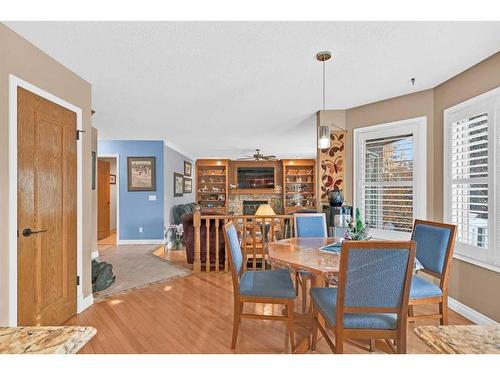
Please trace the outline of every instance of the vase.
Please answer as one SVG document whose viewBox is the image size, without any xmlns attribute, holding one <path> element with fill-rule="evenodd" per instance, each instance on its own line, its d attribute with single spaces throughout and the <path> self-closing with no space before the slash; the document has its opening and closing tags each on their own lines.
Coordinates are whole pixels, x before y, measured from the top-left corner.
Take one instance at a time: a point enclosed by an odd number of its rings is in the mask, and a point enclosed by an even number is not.
<svg viewBox="0 0 500 375">
<path fill-rule="evenodd" d="M 343 190 L 331 190 L 329 194 L 329 200 L 330 206 L 337 207 L 343 206 L 344 198 L 342 191 Z"/>
</svg>

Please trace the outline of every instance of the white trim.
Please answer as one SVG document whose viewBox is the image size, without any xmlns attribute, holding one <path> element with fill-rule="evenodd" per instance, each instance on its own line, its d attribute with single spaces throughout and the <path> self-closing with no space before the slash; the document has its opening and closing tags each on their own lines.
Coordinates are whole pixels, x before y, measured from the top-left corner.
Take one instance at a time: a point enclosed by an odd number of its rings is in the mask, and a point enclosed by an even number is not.
<svg viewBox="0 0 500 375">
<path fill-rule="evenodd" d="M 497 155 L 498 151 L 497 136 L 499 119 L 495 108 L 500 106 L 500 87 L 496 88 L 448 108 L 443 111 L 443 220 L 450 222 L 450 216 L 451 196 L 448 189 L 451 182 L 449 167 L 450 148 L 449 136 L 451 123 L 459 111 L 465 116 L 474 109 L 481 110 L 488 113 L 488 182 L 488 204 L 489 208 L 488 213 L 488 248 L 481 248 L 463 243 L 456 242 L 453 257 L 462 261 L 496 272 L 500 272 L 500 264 L 496 257 L 500 258 L 499 252 L 495 250 L 499 239 L 496 230 L 497 220 L 499 219 L 497 213 L 497 183 L 496 179 L 497 171 Z"/>
<path fill-rule="evenodd" d="M 427 217 L 427 116 L 418 117 L 364 127 L 354 129 L 353 142 L 354 147 L 353 160 L 353 208 L 358 207 L 359 193 L 357 188 L 360 170 L 358 158 L 359 158 L 360 148 L 359 138 L 363 138 L 371 133 L 376 133 L 376 137 L 382 137 L 400 134 L 407 131 L 413 133 L 414 156 L 413 169 L 414 171 L 413 182 L 416 192 L 414 195 L 414 219 L 421 219 L 425 220 Z M 404 240 L 409 239 L 409 233 L 377 229 L 379 230 L 371 229 L 372 235 L 375 237 L 385 238 L 395 240 Z M 405 126 L 408 130 L 400 130 Z"/>
<path fill-rule="evenodd" d="M 116 241 L 117 245 L 120 240 L 120 198 L 120 154 L 98 154 L 96 159 L 103 158 L 114 158 L 116 161 L 116 203 L 115 201 L 116 207 Z M 98 185 L 97 188 L 98 190 Z"/>
<path fill-rule="evenodd" d="M 121 240 L 116 243 L 119 245 L 141 245 L 156 244 L 160 244 L 164 245 L 165 244 L 165 240 L 161 239 L 140 239 L 138 240 Z"/>
<path fill-rule="evenodd" d="M 448 307 L 452 310 L 466 318 L 470 320 L 474 323 L 480 325 L 494 325 L 499 323 L 496 321 L 480 313 L 473 309 L 450 297 L 448 297 Z"/>
<path fill-rule="evenodd" d="M 82 109 L 55 96 L 41 89 L 36 86 L 9 73 L 9 122 L 8 126 L 9 132 L 9 219 L 8 230 L 9 242 L 8 255 L 8 278 L 9 282 L 8 287 L 8 322 L 9 326 L 17 326 L 17 207 L 17 88 L 21 87 L 29 91 L 69 110 L 76 113 L 77 121 L 77 129 L 82 129 Z M 82 169 L 83 157 L 82 142 L 77 142 L 77 275 L 82 281 L 83 247 L 83 167 Z M 88 307 L 89 302 L 88 297 L 84 298 L 82 283 L 81 281 L 77 288 L 77 313 L 83 311 L 84 306 Z"/>
<path fill-rule="evenodd" d="M 93 304 L 94 300 L 93 294 L 92 293 L 88 296 L 83 298 L 79 305 L 78 313 L 80 313 L 82 312 Z"/>
<path fill-rule="evenodd" d="M 453 257 L 455 259 L 483 268 L 490 270 L 490 271 L 500 273 L 500 267 L 498 266 L 483 262 L 479 260 L 465 256 L 466 255 L 459 254 L 454 252 Z"/>
<path fill-rule="evenodd" d="M 99 257 L 99 252 L 97 249 L 95 252 L 94 250 L 91 254 L 91 258 L 92 260 Z"/>
</svg>

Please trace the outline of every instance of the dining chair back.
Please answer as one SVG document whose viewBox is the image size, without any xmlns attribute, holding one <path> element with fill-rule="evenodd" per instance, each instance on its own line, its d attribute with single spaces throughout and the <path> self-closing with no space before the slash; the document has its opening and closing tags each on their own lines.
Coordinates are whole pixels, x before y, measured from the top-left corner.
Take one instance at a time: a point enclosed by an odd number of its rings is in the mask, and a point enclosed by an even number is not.
<svg viewBox="0 0 500 375">
<path fill-rule="evenodd" d="M 408 306 L 408 300 L 416 245 L 414 241 L 392 242 L 378 241 L 345 241 L 342 246 L 341 253 L 338 284 L 338 288 L 312 288 L 311 293 L 313 304 L 313 348 L 317 338 L 317 329 L 321 331 L 327 342 L 335 353 L 343 353 L 343 341 L 350 338 L 373 339 L 385 339 L 394 351 L 400 353 L 406 353 L 406 338 Z M 323 319 L 333 330 L 335 337 L 335 344 L 331 341 L 326 331 L 326 326 L 322 327 L 318 318 L 318 314 L 322 315 Z"/>
<path fill-rule="evenodd" d="M 295 237 L 326 237 L 328 236 L 326 220 L 326 217 L 325 213 L 294 213 L 294 219 Z"/>
<path fill-rule="evenodd" d="M 240 243 L 239 236 L 233 221 L 229 221 L 223 226 L 223 231 L 233 283 L 234 297 L 233 333 L 232 337 L 231 348 L 235 349 L 240 324 L 242 318 L 269 320 L 280 320 L 287 321 L 291 352 L 293 352 L 295 347 L 294 336 L 294 301 L 296 296 L 292 280 L 289 271 L 283 269 L 264 271 L 244 271 L 244 258 Z M 245 302 L 253 303 L 274 304 L 281 304 L 287 307 L 283 315 L 269 315 L 247 314 L 243 313 L 243 307 Z"/>
<path fill-rule="evenodd" d="M 448 293 L 448 281 L 456 234 L 456 225 L 420 220 L 415 220 L 412 234 L 412 238 L 416 243 L 416 256 L 423 268 L 418 271 L 430 275 L 439 280 L 439 287 L 430 281 L 417 275 L 414 275 L 410 292 L 409 310 L 410 316 L 410 321 L 434 318 L 439 318 L 441 324 L 448 324 L 448 309 L 447 305 Z M 429 303 L 437 303 L 439 307 L 439 314 L 415 315 L 413 306 Z"/>
</svg>

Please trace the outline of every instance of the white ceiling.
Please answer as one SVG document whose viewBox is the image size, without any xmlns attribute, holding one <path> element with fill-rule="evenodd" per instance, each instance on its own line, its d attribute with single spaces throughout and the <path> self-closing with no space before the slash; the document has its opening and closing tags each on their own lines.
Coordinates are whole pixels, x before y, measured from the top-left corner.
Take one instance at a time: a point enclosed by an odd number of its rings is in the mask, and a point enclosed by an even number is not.
<svg viewBox="0 0 500 375">
<path fill-rule="evenodd" d="M 281 157 L 315 157 L 315 113 L 322 107 L 321 86 L 321 64 L 314 59 L 316 52 L 326 49 L 332 51 L 335 57 L 327 63 L 327 109 L 342 109 L 433 87 L 498 51 L 500 46 L 500 22 L 6 22 L 8 26 L 92 84 L 93 123 L 102 139 L 161 139 L 193 157 L 215 157 L 238 158 L 258 148 Z M 416 85 L 411 87 L 410 77 L 417 77 Z"/>
</svg>

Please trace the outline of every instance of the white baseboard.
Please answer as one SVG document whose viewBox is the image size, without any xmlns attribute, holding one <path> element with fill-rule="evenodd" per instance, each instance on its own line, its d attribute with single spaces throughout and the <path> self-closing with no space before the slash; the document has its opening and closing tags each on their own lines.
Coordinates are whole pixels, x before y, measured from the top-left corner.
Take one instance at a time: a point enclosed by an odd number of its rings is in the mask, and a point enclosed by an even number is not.
<svg viewBox="0 0 500 375">
<path fill-rule="evenodd" d="M 95 252 L 94 250 L 91 254 L 91 258 L 92 260 L 98 257 L 99 257 L 99 253 L 97 249 Z"/>
<path fill-rule="evenodd" d="M 93 298 L 93 294 L 90 294 L 90 295 L 86 297 L 80 296 L 79 297 L 77 301 L 77 313 L 81 313 L 82 312 L 86 309 L 93 304 L 94 300 Z"/>
<path fill-rule="evenodd" d="M 448 296 L 448 307 L 452 310 L 470 320 L 474 323 L 480 325 L 490 325 L 497 324 L 499 323 L 490 318 L 463 304 L 460 302 Z"/>
<path fill-rule="evenodd" d="M 147 239 L 145 240 L 120 240 L 118 241 L 118 245 L 135 245 L 154 244 L 165 244 L 165 240 L 161 239 Z"/>
</svg>

